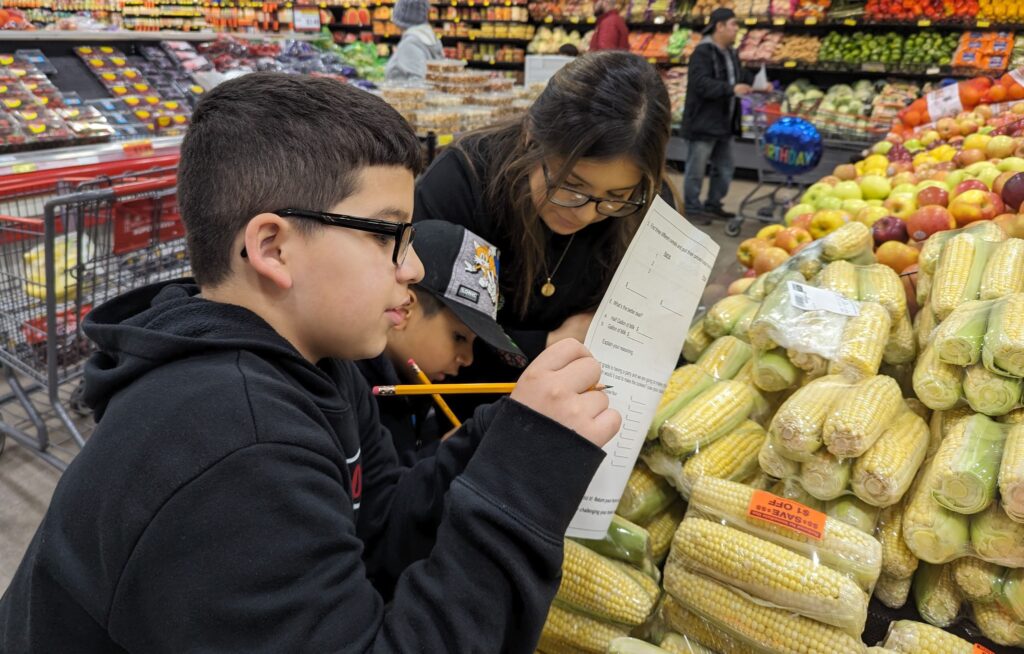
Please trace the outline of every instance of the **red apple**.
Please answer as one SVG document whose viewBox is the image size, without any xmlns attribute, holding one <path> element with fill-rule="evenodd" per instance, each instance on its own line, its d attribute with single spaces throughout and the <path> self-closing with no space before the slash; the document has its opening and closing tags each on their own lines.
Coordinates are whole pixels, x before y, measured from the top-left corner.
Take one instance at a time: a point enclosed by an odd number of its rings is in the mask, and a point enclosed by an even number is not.
<svg viewBox="0 0 1024 654">
<path fill-rule="evenodd" d="M 815 213 L 806 213 L 798 216 L 793 219 L 790 227 L 797 227 L 808 231 Z"/>
<path fill-rule="evenodd" d="M 737 249 L 737 258 L 740 263 L 747 267 L 752 267 L 755 255 L 761 250 L 767 248 L 770 244 L 765 240 L 754 238 L 749 238 L 742 242 Z"/>
<path fill-rule="evenodd" d="M 803 228 L 792 226 L 781 231 L 775 236 L 774 245 L 787 251 L 788 253 L 793 254 L 800 245 L 813 240 L 809 231 Z"/>
<path fill-rule="evenodd" d="M 993 193 L 976 189 L 970 189 L 956 196 L 950 204 L 949 211 L 956 221 L 957 225 L 961 227 L 973 222 L 981 220 L 990 220 L 1003 212 L 1004 205 L 1000 197 Z"/>
<path fill-rule="evenodd" d="M 786 261 L 789 257 L 789 253 L 778 247 L 771 246 L 758 251 L 754 257 L 753 267 L 759 274 L 771 271 Z"/>
<path fill-rule="evenodd" d="M 948 209 L 936 205 L 932 205 L 918 209 L 907 219 L 907 226 L 909 234 L 914 240 L 922 241 L 937 232 L 956 228 L 956 222 Z"/>
<path fill-rule="evenodd" d="M 853 164 L 839 164 L 835 169 L 833 173 L 835 177 L 839 178 L 841 180 L 853 180 L 857 178 L 857 171 Z"/>
<path fill-rule="evenodd" d="M 1005 181 L 1001 189 L 1001 197 L 1009 209 L 1014 212 L 1020 212 L 1024 201 L 1024 173 L 1016 173 Z"/>
<path fill-rule="evenodd" d="M 964 168 L 972 164 L 983 161 L 987 158 L 986 154 L 984 150 L 973 148 L 975 149 L 966 149 L 961 151 L 954 156 L 954 161 L 960 168 Z"/>
<path fill-rule="evenodd" d="M 934 205 L 944 207 L 948 205 L 949 197 L 948 191 L 944 188 L 936 186 L 930 186 L 921 190 L 917 195 L 917 203 L 919 207 Z"/>
<path fill-rule="evenodd" d="M 878 262 L 888 266 L 898 273 L 902 272 L 909 267 L 917 262 L 919 255 L 919 251 L 913 247 L 897 240 L 891 240 L 884 243 L 876 250 L 876 257 Z"/>
<path fill-rule="evenodd" d="M 947 140 L 957 135 L 960 135 L 959 125 L 955 119 L 951 117 L 941 118 L 936 124 L 935 127 L 942 139 Z"/>
<path fill-rule="evenodd" d="M 988 192 L 989 188 L 984 183 L 976 179 L 969 179 L 962 182 L 956 186 L 953 192 L 950 196 L 950 200 L 954 199 L 961 194 L 970 190 L 978 190 Z"/>
<path fill-rule="evenodd" d="M 876 246 L 888 241 L 899 241 L 905 243 L 908 239 L 908 232 L 906 223 L 898 217 L 893 216 L 889 216 L 876 221 L 872 227 L 872 233 Z"/>
</svg>

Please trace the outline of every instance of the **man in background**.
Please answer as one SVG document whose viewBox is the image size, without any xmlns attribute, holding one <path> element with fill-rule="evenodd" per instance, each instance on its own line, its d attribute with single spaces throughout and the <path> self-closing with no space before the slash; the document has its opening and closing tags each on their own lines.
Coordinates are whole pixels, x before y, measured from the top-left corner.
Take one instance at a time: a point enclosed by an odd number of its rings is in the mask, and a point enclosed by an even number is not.
<svg viewBox="0 0 1024 654">
<path fill-rule="evenodd" d="M 625 21 L 618 12 L 615 0 L 596 0 L 594 7 L 595 15 L 597 19 L 596 24 L 589 47 L 589 51 L 608 50 L 629 50 L 629 30 Z"/>
</svg>

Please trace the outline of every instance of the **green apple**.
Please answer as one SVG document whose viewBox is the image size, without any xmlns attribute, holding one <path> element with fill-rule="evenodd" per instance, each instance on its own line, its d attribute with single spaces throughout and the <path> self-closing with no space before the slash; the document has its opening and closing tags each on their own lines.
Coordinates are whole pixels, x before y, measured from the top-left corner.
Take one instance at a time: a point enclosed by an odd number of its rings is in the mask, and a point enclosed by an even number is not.
<svg viewBox="0 0 1024 654">
<path fill-rule="evenodd" d="M 1003 171 L 993 167 L 985 170 L 977 176 L 977 179 L 985 184 L 990 189 L 991 189 L 995 181 Z"/>
<path fill-rule="evenodd" d="M 921 151 L 925 149 L 924 144 L 920 140 L 916 139 L 912 139 L 905 142 L 904 146 L 907 151 L 912 153 Z"/>
<path fill-rule="evenodd" d="M 993 169 L 998 170 L 994 164 L 988 161 L 981 161 L 970 165 L 963 169 L 969 176 L 978 177 L 984 169 Z"/>
<path fill-rule="evenodd" d="M 893 147 L 893 143 L 889 141 L 881 141 L 872 146 L 871 151 L 874 154 L 878 154 L 887 155 L 892 148 Z"/>
<path fill-rule="evenodd" d="M 800 202 L 817 206 L 817 201 L 824 197 L 829 197 L 832 193 L 832 188 L 830 185 L 822 183 L 815 183 L 807 189 L 801 198 Z"/>
<path fill-rule="evenodd" d="M 806 203 L 801 203 L 792 207 L 785 213 L 784 218 L 786 225 L 792 225 L 792 221 L 799 215 L 814 213 L 816 209 L 812 204 Z"/>
<path fill-rule="evenodd" d="M 993 126 L 985 125 L 987 126 L 980 127 L 978 131 L 979 133 L 984 134 L 986 135 L 991 133 L 996 128 Z"/>
<path fill-rule="evenodd" d="M 861 189 L 857 182 L 853 181 L 841 181 L 834 186 L 832 190 L 832 195 L 842 200 L 858 199 L 859 200 L 863 198 Z"/>
<path fill-rule="evenodd" d="M 892 189 L 890 196 L 895 195 L 916 195 L 917 189 L 915 184 L 904 183 L 898 185 Z"/>
<path fill-rule="evenodd" d="M 884 200 L 880 199 L 870 199 L 865 201 L 869 207 L 880 207 L 884 205 Z"/>
<path fill-rule="evenodd" d="M 868 206 L 867 202 L 861 199 L 852 198 L 850 199 L 846 199 L 842 201 L 841 209 L 853 215 L 857 213 L 862 209 Z"/>
<path fill-rule="evenodd" d="M 925 188 L 929 187 L 933 187 L 946 188 L 946 183 L 935 180 L 925 180 L 918 183 L 915 187 L 916 191 L 919 192 Z"/>
<path fill-rule="evenodd" d="M 869 227 L 873 226 L 875 222 L 889 215 L 889 210 L 881 206 L 868 206 L 857 213 L 854 217 L 854 221 L 859 222 Z"/>
<path fill-rule="evenodd" d="M 822 196 L 814 205 L 820 210 L 839 210 L 842 205 L 842 199 L 830 195 L 828 196 Z"/>
<path fill-rule="evenodd" d="M 922 144 L 927 147 L 941 138 L 939 133 L 934 130 L 929 130 L 923 134 L 920 138 Z"/>
<path fill-rule="evenodd" d="M 946 187 L 949 191 L 953 191 L 961 182 L 968 178 L 968 174 L 963 170 L 954 170 L 949 172 L 945 180 Z"/>
<path fill-rule="evenodd" d="M 888 197 L 892 190 L 891 184 L 886 177 L 879 175 L 866 175 L 860 179 L 860 189 L 862 193 L 862 197 L 867 200 L 883 200 Z"/>
<path fill-rule="evenodd" d="M 1024 158 L 1014 156 L 1006 158 L 999 162 L 996 166 L 1000 171 L 1007 172 L 1011 171 L 1016 172 L 1024 172 Z"/>
</svg>

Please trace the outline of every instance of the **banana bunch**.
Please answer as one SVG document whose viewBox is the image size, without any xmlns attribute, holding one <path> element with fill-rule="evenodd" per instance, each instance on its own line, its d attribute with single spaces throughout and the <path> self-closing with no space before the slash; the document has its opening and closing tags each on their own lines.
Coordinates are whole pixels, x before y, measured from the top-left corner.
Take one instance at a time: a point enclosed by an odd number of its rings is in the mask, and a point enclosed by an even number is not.
<svg viewBox="0 0 1024 654">
<path fill-rule="evenodd" d="M 78 282 L 78 266 L 91 260 L 95 255 L 95 249 L 87 235 L 65 234 L 57 237 L 54 242 L 55 280 L 55 293 L 57 302 L 62 302 L 75 293 Z M 25 267 L 24 282 L 24 290 L 31 297 L 42 300 L 46 300 L 45 244 L 41 244 L 26 252 L 23 256 Z"/>
</svg>

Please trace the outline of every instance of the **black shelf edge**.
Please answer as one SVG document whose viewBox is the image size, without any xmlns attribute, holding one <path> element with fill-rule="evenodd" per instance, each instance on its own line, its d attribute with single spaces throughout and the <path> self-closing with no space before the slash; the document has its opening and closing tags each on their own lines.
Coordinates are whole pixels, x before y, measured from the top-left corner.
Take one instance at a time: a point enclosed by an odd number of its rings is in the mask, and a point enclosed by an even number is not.
<svg viewBox="0 0 1024 654">
<path fill-rule="evenodd" d="M 456 22 L 477 24 L 490 23 L 503 23 L 526 24 L 532 24 L 531 21 L 498 20 L 484 19 L 465 19 L 461 18 L 457 19 L 437 18 L 430 21 L 432 23 L 458 23 Z"/>
<path fill-rule="evenodd" d="M 523 70 L 525 65 L 523 62 L 516 63 L 508 62 L 501 62 L 473 61 L 471 60 L 466 62 L 469 67 L 499 70 Z"/>
<path fill-rule="evenodd" d="M 474 43 L 499 44 L 528 45 L 533 39 L 510 38 L 488 37 L 477 37 L 461 36 L 443 35 L 439 38 L 443 41 L 472 42 Z"/>
</svg>

